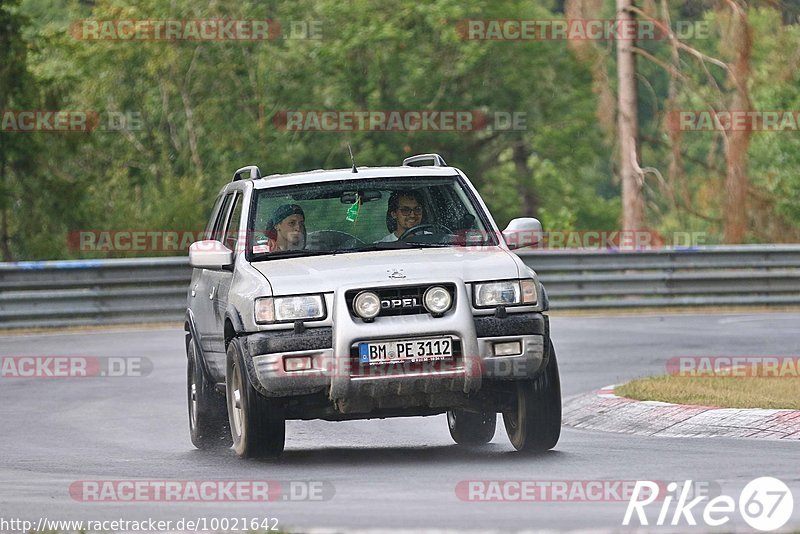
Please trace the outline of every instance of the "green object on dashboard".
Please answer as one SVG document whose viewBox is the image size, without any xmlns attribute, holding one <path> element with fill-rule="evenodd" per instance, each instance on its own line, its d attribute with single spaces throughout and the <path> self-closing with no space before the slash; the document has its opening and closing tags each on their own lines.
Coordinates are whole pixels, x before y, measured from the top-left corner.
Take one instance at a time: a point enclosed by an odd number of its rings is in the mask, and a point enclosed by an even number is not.
<svg viewBox="0 0 800 534">
<path fill-rule="evenodd" d="M 346 220 L 350 222 L 355 222 L 358 216 L 359 211 L 361 203 L 360 198 L 356 198 L 358 199 L 348 208 L 347 213 Z"/>
</svg>

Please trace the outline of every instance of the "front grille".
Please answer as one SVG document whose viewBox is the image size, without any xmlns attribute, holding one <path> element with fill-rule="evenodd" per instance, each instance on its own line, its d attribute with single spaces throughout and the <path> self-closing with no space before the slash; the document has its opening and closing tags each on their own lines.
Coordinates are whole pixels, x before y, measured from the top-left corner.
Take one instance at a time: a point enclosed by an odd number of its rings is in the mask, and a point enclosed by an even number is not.
<svg viewBox="0 0 800 534">
<path fill-rule="evenodd" d="M 358 290 L 349 290 L 345 295 L 348 308 L 352 316 L 357 317 L 353 309 L 353 301 L 358 294 L 363 291 L 371 291 L 377 294 L 383 304 L 379 316 L 381 317 L 423 314 L 428 313 L 423 304 L 423 297 L 428 288 L 435 286 L 443 287 L 449 292 L 453 302 L 451 309 L 455 307 L 455 286 L 451 284 L 426 284 L 428 285 L 373 288 Z"/>
<path fill-rule="evenodd" d="M 417 362 L 404 362 L 381 364 L 361 364 L 359 356 L 358 342 L 350 347 L 350 374 L 352 378 L 367 377 L 377 378 L 389 376 L 394 376 L 398 377 L 406 375 L 427 374 L 433 374 L 451 371 L 463 370 L 464 362 L 461 340 L 452 336 L 453 350 L 453 357 L 448 359 Z"/>
</svg>

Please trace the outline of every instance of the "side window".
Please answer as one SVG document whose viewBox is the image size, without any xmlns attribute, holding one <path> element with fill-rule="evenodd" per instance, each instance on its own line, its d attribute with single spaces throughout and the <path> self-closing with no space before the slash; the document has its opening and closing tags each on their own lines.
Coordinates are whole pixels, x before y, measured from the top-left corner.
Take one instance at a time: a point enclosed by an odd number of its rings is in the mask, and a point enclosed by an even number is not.
<svg viewBox="0 0 800 534">
<path fill-rule="evenodd" d="M 225 197 L 215 219 L 213 228 L 210 239 L 221 241 L 223 240 L 223 234 L 226 228 L 226 224 L 228 220 L 228 215 L 233 197 L 233 193 L 229 193 Z"/>
<path fill-rule="evenodd" d="M 434 198 L 435 208 L 438 213 L 440 223 L 455 231 L 467 230 L 475 228 L 475 216 L 469 213 L 465 203 L 466 199 L 460 198 L 462 192 L 449 187 L 436 187 L 431 192 Z"/>
<path fill-rule="evenodd" d="M 216 221 L 218 220 L 221 209 L 222 204 L 225 197 L 221 195 L 216 200 L 206 227 L 202 236 L 202 239 L 212 239 L 213 232 Z"/>
<path fill-rule="evenodd" d="M 225 233 L 225 238 L 224 245 L 236 253 L 238 253 L 238 245 L 244 246 L 244 237 L 240 231 L 240 225 L 242 210 L 242 194 L 236 194 L 233 201 L 233 207 L 228 222 Z"/>
</svg>

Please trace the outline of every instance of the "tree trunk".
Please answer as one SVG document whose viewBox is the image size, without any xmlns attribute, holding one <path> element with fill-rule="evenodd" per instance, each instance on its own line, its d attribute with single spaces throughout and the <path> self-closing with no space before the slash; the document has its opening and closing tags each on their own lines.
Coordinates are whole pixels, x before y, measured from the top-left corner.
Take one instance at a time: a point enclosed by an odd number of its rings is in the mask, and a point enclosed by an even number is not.
<svg viewBox="0 0 800 534">
<path fill-rule="evenodd" d="M 610 54 L 604 43 L 601 48 L 596 42 L 588 39 L 570 39 L 567 44 L 580 61 L 590 66 L 593 82 L 592 92 L 597 96 L 596 105 L 596 114 L 599 126 L 603 132 L 606 142 L 610 145 L 614 145 L 617 135 L 616 117 L 617 113 L 616 98 L 607 66 L 610 61 Z M 596 20 L 602 18 L 603 4 L 604 0 L 565 0 L 564 7 L 565 19 L 570 20 Z"/>
<path fill-rule="evenodd" d="M 747 216 L 747 192 L 748 188 L 747 163 L 747 155 L 752 131 L 749 127 L 728 131 L 725 145 L 727 170 L 725 183 L 726 191 L 724 222 L 724 241 L 728 244 L 739 244 L 743 242 L 746 234 Z M 733 10 L 729 35 L 735 43 L 736 55 L 730 73 L 735 89 L 730 108 L 736 111 L 751 111 L 752 107 L 748 87 L 751 71 L 752 33 L 746 12 L 733 5 Z"/>
<path fill-rule="evenodd" d="M 669 77 L 668 96 L 666 104 L 666 130 L 670 139 L 670 155 L 667 182 L 667 192 L 672 207 L 678 211 L 678 216 L 683 215 L 677 210 L 678 206 L 676 198 L 676 192 L 681 191 L 689 206 L 690 193 L 683 180 L 684 168 L 682 150 L 682 133 L 677 123 L 669 118 L 678 110 L 678 99 L 679 95 L 678 74 L 680 67 L 680 59 L 678 47 L 674 41 L 671 41 L 671 64 L 673 69 L 669 71 Z M 667 0 L 661 0 L 661 19 L 668 27 L 672 27 Z"/>
<path fill-rule="evenodd" d="M 622 202 L 623 206 L 622 229 L 626 232 L 643 231 L 644 227 L 643 177 L 639 171 L 638 158 L 638 125 L 636 71 L 634 51 L 635 40 L 617 39 L 617 57 L 619 86 L 618 93 L 618 124 L 620 173 L 622 185 Z M 633 0 L 617 0 L 617 17 L 621 26 L 633 24 L 635 17 L 629 8 L 633 6 Z"/>
</svg>

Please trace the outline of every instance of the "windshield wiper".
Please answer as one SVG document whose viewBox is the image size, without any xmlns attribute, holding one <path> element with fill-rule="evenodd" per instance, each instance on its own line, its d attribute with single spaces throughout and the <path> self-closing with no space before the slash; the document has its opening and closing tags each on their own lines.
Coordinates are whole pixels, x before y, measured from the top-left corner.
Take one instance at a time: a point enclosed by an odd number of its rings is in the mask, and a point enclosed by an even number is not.
<svg viewBox="0 0 800 534">
<path fill-rule="evenodd" d="M 293 258 L 297 257 L 314 256 L 329 254 L 331 251 L 293 250 L 288 250 L 284 251 L 277 251 L 255 255 L 253 261 L 257 261 L 277 259 Z"/>
<path fill-rule="evenodd" d="M 353 248 L 336 250 L 336 253 L 351 252 L 362 252 L 382 250 L 405 249 L 413 248 L 413 245 L 404 241 L 394 241 L 390 242 L 380 242 L 368 244 L 358 247 Z"/>
<path fill-rule="evenodd" d="M 453 246 L 452 244 L 438 243 L 422 243 L 410 241 L 393 241 L 391 242 L 382 242 L 374 243 L 355 248 L 347 249 L 340 249 L 333 252 L 337 253 L 358 252 L 364 252 L 386 250 L 400 250 L 426 248 L 440 248 Z"/>
<path fill-rule="evenodd" d="M 424 243 L 411 242 L 408 244 L 415 248 L 445 248 L 454 246 L 454 243 Z"/>
<path fill-rule="evenodd" d="M 278 251 L 254 255 L 253 261 L 260 261 L 300 257 L 305 257 L 363 252 L 379 251 L 384 250 L 401 250 L 427 248 L 440 248 L 453 246 L 452 244 L 436 243 L 424 243 L 401 241 L 393 241 L 391 242 L 382 242 L 367 244 L 359 247 L 328 250 L 296 250 Z"/>
</svg>

